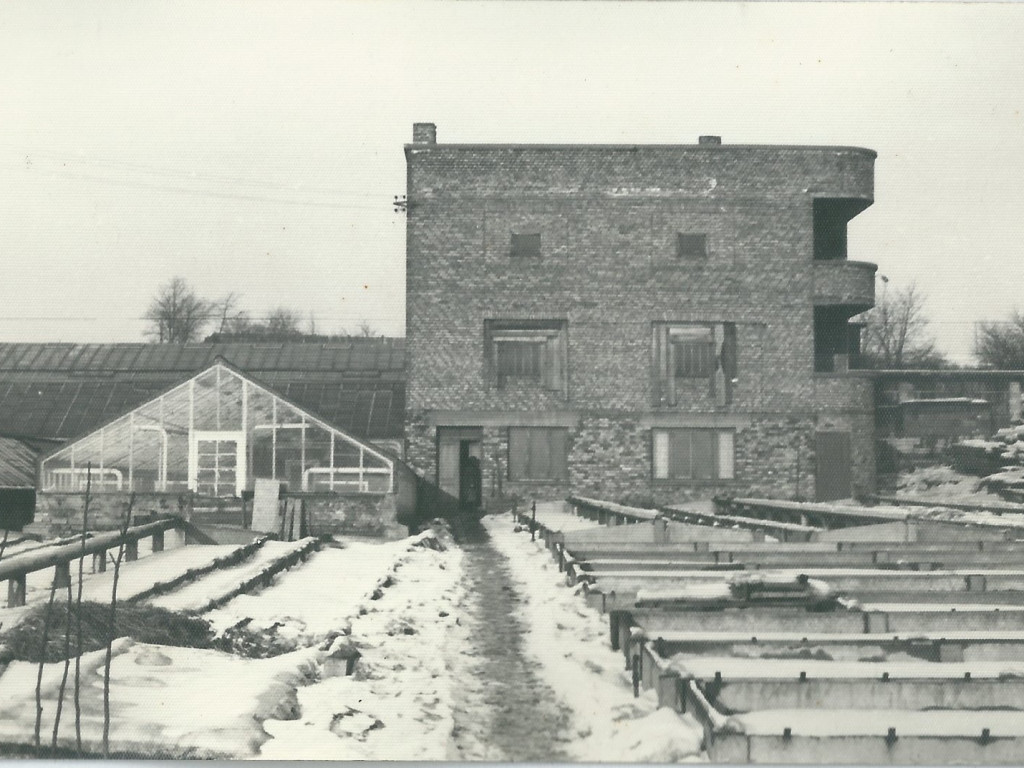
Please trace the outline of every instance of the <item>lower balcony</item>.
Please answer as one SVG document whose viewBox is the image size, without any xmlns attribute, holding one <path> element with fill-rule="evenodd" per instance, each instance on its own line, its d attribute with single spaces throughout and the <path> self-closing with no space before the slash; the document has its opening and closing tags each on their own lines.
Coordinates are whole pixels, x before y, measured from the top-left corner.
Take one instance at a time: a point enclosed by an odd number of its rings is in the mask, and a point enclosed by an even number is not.
<svg viewBox="0 0 1024 768">
<path fill-rule="evenodd" d="M 875 273 L 878 267 L 873 263 L 840 259 L 813 261 L 813 303 L 820 306 L 825 305 L 850 307 L 850 315 L 869 309 L 874 305 L 875 295 Z"/>
</svg>

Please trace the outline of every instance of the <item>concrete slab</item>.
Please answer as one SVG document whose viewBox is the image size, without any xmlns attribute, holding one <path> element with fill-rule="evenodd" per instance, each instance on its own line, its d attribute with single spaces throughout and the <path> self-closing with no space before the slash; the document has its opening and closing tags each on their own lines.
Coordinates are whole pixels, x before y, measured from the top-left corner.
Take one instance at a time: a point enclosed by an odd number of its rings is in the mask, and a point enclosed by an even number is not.
<svg viewBox="0 0 1024 768">
<path fill-rule="evenodd" d="M 1019 764 L 1024 744 L 1024 719 L 1019 712 L 1009 711 L 972 712 L 959 710 L 926 712 L 843 710 L 824 711 L 816 716 L 806 710 L 780 709 L 733 716 L 708 742 L 708 753 L 713 762 L 734 763 L 828 764 L 837 762 L 864 764 L 914 764 L 918 765 L 963 764 L 974 765 Z"/>
</svg>

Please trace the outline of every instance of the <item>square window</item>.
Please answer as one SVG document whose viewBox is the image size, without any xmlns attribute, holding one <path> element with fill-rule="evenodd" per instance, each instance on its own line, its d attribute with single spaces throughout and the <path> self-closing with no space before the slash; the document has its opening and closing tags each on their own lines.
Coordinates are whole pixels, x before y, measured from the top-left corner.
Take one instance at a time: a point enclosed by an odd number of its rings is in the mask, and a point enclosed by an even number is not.
<svg viewBox="0 0 1024 768">
<path fill-rule="evenodd" d="M 681 480 L 711 482 L 719 480 L 731 480 L 735 477 L 734 431 L 694 428 L 652 430 L 652 464 L 654 479 L 659 480 Z"/>
<path fill-rule="evenodd" d="M 719 407 L 732 403 L 737 373 L 737 332 L 735 323 L 670 323 L 656 322 L 652 324 L 653 333 L 652 350 L 652 393 L 654 406 L 675 406 L 684 393 L 688 397 L 711 398 Z"/>
<path fill-rule="evenodd" d="M 509 446 L 508 475 L 511 480 L 540 480 L 563 481 L 568 479 L 567 454 L 568 430 L 564 428 L 531 428 L 510 428 L 508 432 Z"/>
<path fill-rule="evenodd" d="M 685 260 L 690 260 L 703 259 L 707 257 L 707 234 L 677 233 L 677 258 Z"/>
<path fill-rule="evenodd" d="M 484 328 L 484 362 L 485 378 L 489 385 L 502 389 L 512 384 L 523 384 L 567 394 L 567 323 L 563 320 L 486 320 Z"/>
<path fill-rule="evenodd" d="M 511 236 L 511 258 L 527 257 L 538 258 L 541 256 L 541 237 L 540 233 L 513 233 Z"/>
</svg>

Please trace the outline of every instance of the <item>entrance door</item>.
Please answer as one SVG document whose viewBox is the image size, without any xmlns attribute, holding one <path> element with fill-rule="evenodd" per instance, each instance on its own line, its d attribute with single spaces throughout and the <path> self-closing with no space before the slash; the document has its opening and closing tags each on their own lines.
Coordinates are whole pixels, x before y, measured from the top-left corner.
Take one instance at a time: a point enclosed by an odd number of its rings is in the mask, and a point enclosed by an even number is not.
<svg viewBox="0 0 1024 768">
<path fill-rule="evenodd" d="M 817 501 L 825 501 L 850 498 L 852 494 L 851 478 L 852 458 L 850 432 L 817 432 L 815 436 L 816 467 L 815 484 Z"/>
<path fill-rule="evenodd" d="M 459 427 L 457 428 L 438 428 L 437 451 L 438 486 L 445 492 L 459 500 L 461 505 L 470 508 L 479 508 L 482 498 L 481 466 L 482 456 L 482 427 Z"/>
<path fill-rule="evenodd" d="M 190 440 L 189 461 L 189 488 L 200 495 L 215 496 L 240 496 L 246 482 L 246 444 L 244 432 L 197 431 L 192 433 Z"/>
</svg>

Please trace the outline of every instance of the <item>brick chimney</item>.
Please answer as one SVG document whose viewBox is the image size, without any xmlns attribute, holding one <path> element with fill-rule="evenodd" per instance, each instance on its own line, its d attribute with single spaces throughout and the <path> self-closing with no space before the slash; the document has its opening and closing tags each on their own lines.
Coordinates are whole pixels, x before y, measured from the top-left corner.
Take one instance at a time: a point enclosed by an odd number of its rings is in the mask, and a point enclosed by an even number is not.
<svg viewBox="0 0 1024 768">
<path fill-rule="evenodd" d="M 413 143 L 426 144 L 436 144 L 436 125 L 432 123 L 414 123 L 413 128 Z"/>
<path fill-rule="evenodd" d="M 698 143 L 700 145 L 721 145 L 722 141 L 721 136 L 711 135 L 703 135 L 699 136 Z"/>
</svg>

